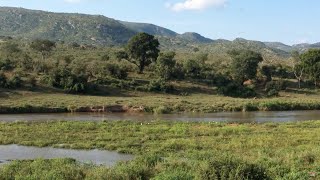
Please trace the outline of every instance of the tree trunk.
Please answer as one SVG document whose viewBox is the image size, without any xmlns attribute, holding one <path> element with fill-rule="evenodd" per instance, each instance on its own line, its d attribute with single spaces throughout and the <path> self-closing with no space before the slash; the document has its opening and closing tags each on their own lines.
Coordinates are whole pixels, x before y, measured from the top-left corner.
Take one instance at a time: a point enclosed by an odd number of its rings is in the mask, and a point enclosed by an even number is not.
<svg viewBox="0 0 320 180">
<path fill-rule="evenodd" d="M 145 58 L 144 57 L 140 60 L 139 67 L 139 74 L 143 74 L 144 69 L 145 65 Z"/>
<path fill-rule="evenodd" d="M 301 88 L 301 78 L 298 78 L 298 84 L 300 90 Z"/>
<path fill-rule="evenodd" d="M 144 68 L 144 66 L 143 65 L 139 65 L 139 74 L 143 74 Z"/>
</svg>

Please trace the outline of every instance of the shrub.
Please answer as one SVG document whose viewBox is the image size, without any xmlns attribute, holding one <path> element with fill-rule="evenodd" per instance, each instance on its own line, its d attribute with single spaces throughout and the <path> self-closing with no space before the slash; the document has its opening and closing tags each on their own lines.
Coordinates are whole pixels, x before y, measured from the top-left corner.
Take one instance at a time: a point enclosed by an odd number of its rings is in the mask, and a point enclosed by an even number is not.
<svg viewBox="0 0 320 180">
<path fill-rule="evenodd" d="M 201 74 L 202 70 L 202 67 L 200 63 L 196 60 L 191 59 L 189 60 L 188 60 L 184 63 L 183 68 L 184 66 L 184 71 L 186 75 L 187 76 L 191 78 L 199 78 Z"/>
<path fill-rule="evenodd" d="M 215 180 L 222 179 L 243 180 L 244 179 L 251 180 L 255 180 L 257 179 L 262 180 L 266 180 L 271 179 L 267 174 L 266 170 L 260 166 L 255 164 L 249 164 L 249 163 L 238 160 L 234 160 L 229 157 L 228 157 L 218 160 L 211 160 L 207 162 L 203 165 L 202 166 L 198 172 L 198 178 L 201 179 L 211 179 Z"/>
<path fill-rule="evenodd" d="M 40 79 L 40 83 L 43 84 L 50 86 L 54 86 L 55 82 L 55 78 L 54 80 L 53 76 L 49 75 L 43 75 L 45 76 L 41 76 Z"/>
<path fill-rule="evenodd" d="M 13 75 L 12 77 L 8 79 L 7 83 L 7 87 L 10 88 L 18 88 L 22 86 L 23 82 L 20 76 L 18 75 Z"/>
<path fill-rule="evenodd" d="M 82 74 L 72 74 L 69 69 L 59 69 L 57 70 L 52 72 L 48 75 L 46 75 L 41 78 L 41 82 L 53 87 L 64 89 L 67 93 L 85 93 L 89 91 L 90 87 L 88 82 L 88 78 L 86 75 Z"/>
<path fill-rule="evenodd" d="M 14 65 L 12 61 L 11 60 L 7 58 L 8 59 L 0 60 L 0 70 L 10 70 L 14 69 Z"/>
<path fill-rule="evenodd" d="M 148 86 L 147 84 L 147 87 L 148 91 L 153 92 L 162 92 L 166 93 L 171 92 L 174 90 L 173 86 L 169 84 L 163 79 L 159 78 L 160 79 L 152 80 L 149 84 Z"/>
<path fill-rule="evenodd" d="M 69 93 L 84 93 L 88 91 L 89 87 L 87 82 L 87 78 L 84 76 L 78 76 L 72 75 L 68 77 L 65 77 L 61 82 L 60 86 L 63 86 L 64 90 L 68 92 Z"/>
<path fill-rule="evenodd" d="M 155 178 L 154 176 L 154 180 L 193 180 L 194 178 L 193 174 L 191 174 L 193 173 L 189 171 L 175 170 L 169 170 L 164 172 L 163 172 L 158 175 Z"/>
<path fill-rule="evenodd" d="M 284 81 L 280 80 L 282 81 L 271 81 L 266 84 L 265 89 L 265 90 L 267 94 L 267 96 L 271 97 L 272 96 L 278 96 L 280 91 L 286 89 L 286 85 Z"/>
<path fill-rule="evenodd" d="M 267 96 L 270 97 L 279 96 L 279 91 L 276 89 L 272 89 L 268 91 L 267 92 Z"/>
<path fill-rule="evenodd" d="M 160 53 L 160 55 L 157 60 L 156 69 L 157 75 L 162 78 L 168 80 L 173 78 L 174 69 L 176 62 L 174 58 L 175 54 L 174 52 L 169 52 L 165 53 Z"/>
<path fill-rule="evenodd" d="M 166 106 L 160 106 L 158 107 L 153 109 L 153 112 L 156 114 L 168 114 L 173 110 Z"/>
<path fill-rule="evenodd" d="M 238 83 L 234 82 L 229 82 L 224 86 L 220 86 L 218 87 L 218 91 L 222 94 L 226 96 L 236 97 L 247 98 L 256 96 L 256 92 L 252 89 L 248 87 L 245 87 Z"/>
<path fill-rule="evenodd" d="M 117 64 L 111 64 L 107 63 L 105 68 L 106 68 L 107 73 L 112 77 L 120 79 L 126 79 L 128 75 L 128 70 L 124 67 L 121 66 Z"/>
<path fill-rule="evenodd" d="M 181 80 L 185 78 L 185 74 L 184 69 L 182 64 L 178 63 L 176 63 L 174 67 L 171 75 L 173 79 L 179 79 Z"/>
</svg>

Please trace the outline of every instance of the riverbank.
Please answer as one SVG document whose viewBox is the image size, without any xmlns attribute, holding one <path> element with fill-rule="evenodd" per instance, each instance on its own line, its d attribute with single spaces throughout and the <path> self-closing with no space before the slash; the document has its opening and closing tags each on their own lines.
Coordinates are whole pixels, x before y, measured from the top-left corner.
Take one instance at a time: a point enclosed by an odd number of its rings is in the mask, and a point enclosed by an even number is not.
<svg viewBox="0 0 320 180">
<path fill-rule="evenodd" d="M 110 150 L 137 155 L 137 159 L 129 163 L 121 164 L 111 169 L 100 167 L 86 168 L 82 165 L 71 162 L 64 163 L 64 166 L 71 166 L 79 170 L 86 177 L 140 177 L 144 178 L 161 177 L 165 179 L 175 178 L 200 179 L 201 175 L 215 175 L 228 172 L 232 175 L 231 169 L 238 168 L 242 175 L 250 173 L 264 179 L 261 175 L 265 175 L 267 179 L 309 179 L 311 174 L 318 177 L 320 162 L 320 147 L 320 121 L 313 121 L 289 123 L 241 124 L 211 123 L 196 123 L 157 121 L 144 123 L 123 121 L 115 122 L 61 122 L 30 122 L 0 123 L 0 144 L 16 144 L 41 147 L 49 146 L 76 149 L 101 149 Z M 42 162 L 44 160 L 33 162 L 16 162 L 0 171 L 3 175 L 10 171 L 25 172 L 22 164 L 28 164 L 28 168 L 37 167 L 39 163 L 45 167 L 57 161 Z M 36 173 L 43 173 L 43 171 L 37 171 Z M 93 171 L 98 176 L 93 176 Z"/>
<path fill-rule="evenodd" d="M 181 112 L 197 112 L 210 113 L 226 111 L 279 111 L 302 110 L 320 110 L 320 98 L 319 93 L 281 93 L 280 97 L 255 99 L 246 99 L 226 97 L 217 95 L 203 94 L 193 94 L 186 96 L 164 94 L 142 93 L 137 92 L 122 94 L 118 96 L 113 95 L 107 96 L 74 95 L 70 94 L 33 92 L 27 91 L 18 91 L 16 92 L 7 94 L 0 97 L 0 113 L 4 114 L 17 113 L 53 113 L 76 112 L 136 112 L 140 113 L 143 112 L 163 114 Z"/>
</svg>

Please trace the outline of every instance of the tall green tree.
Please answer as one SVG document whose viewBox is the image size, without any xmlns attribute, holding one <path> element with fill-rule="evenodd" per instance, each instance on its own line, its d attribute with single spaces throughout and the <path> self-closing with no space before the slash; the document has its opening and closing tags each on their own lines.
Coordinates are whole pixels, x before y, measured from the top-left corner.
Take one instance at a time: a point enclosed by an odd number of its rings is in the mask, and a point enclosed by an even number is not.
<svg viewBox="0 0 320 180">
<path fill-rule="evenodd" d="M 138 33 L 138 34 L 131 38 L 128 43 L 126 49 L 129 57 L 128 58 L 129 61 L 134 64 L 139 68 L 139 73 L 143 73 L 145 67 L 156 61 L 160 51 L 159 48 L 160 43 L 159 42 L 153 35 L 150 35 L 146 33 Z"/>
<path fill-rule="evenodd" d="M 41 53 L 42 57 L 42 59 L 45 59 L 45 55 L 46 57 L 50 52 L 51 51 L 56 47 L 56 43 L 52 41 L 48 40 L 44 40 L 38 39 L 34 41 L 33 41 L 30 46 L 30 48 L 35 50 Z"/>
<path fill-rule="evenodd" d="M 257 72 L 258 67 L 259 63 L 263 61 L 263 58 L 261 54 L 253 51 L 245 50 L 241 50 L 243 51 L 233 51 L 229 52 L 229 53 L 232 58 L 231 68 L 231 72 L 233 76 L 233 79 L 242 84 L 247 80 L 254 79 L 256 78 Z"/>
<path fill-rule="evenodd" d="M 317 83 L 320 77 L 320 50 L 318 49 L 312 49 L 302 54 L 300 58 L 301 58 L 303 65 L 305 69 L 306 74 L 310 77 L 309 78 L 313 80 L 314 82 L 315 87 L 317 87 Z"/>
</svg>

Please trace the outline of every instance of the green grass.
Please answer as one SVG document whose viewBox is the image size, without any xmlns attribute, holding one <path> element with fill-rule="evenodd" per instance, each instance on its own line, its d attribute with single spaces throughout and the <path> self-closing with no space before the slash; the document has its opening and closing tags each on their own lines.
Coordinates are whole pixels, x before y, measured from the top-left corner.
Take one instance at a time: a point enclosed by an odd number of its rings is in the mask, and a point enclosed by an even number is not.
<svg viewBox="0 0 320 180">
<path fill-rule="evenodd" d="M 118 92 L 106 96 L 74 95 L 55 92 L 49 92 L 45 93 L 41 92 L 19 91 L 14 91 L 0 96 L 0 113 L 23 113 L 33 112 L 37 113 L 42 112 L 65 112 L 70 111 L 71 108 L 78 110 L 82 108 L 93 106 L 112 105 L 143 106 L 147 112 L 165 113 L 176 112 L 204 112 L 235 111 L 250 111 L 293 110 L 315 110 L 320 109 L 320 97 L 318 92 L 306 94 L 288 93 L 282 93 L 280 97 L 255 99 L 246 99 L 226 97 L 207 93 L 193 93 L 187 96 L 163 94 L 136 92 Z"/>
<path fill-rule="evenodd" d="M 133 174 L 135 178 L 142 177 L 161 179 L 169 179 L 173 177 L 181 177 L 181 179 L 208 179 L 199 177 L 209 175 L 215 176 L 222 173 L 230 172 L 229 177 L 235 176 L 237 172 L 231 172 L 232 169 L 239 169 L 239 177 L 244 177 L 248 171 L 256 175 L 264 174 L 271 179 L 309 179 L 310 173 L 320 173 L 320 148 L 320 122 L 314 121 L 291 123 L 241 124 L 209 123 L 191 123 L 162 121 L 146 122 L 119 122 L 28 122 L 0 123 L 0 144 L 16 144 L 41 147 L 46 146 L 60 147 L 76 149 L 98 149 L 115 150 L 119 152 L 130 153 L 137 155 L 137 159 L 130 163 L 121 164 L 111 169 L 95 167 L 89 171 L 97 171 L 98 168 L 101 176 L 110 174 L 127 177 Z M 151 165 L 144 162 L 157 157 L 162 157 Z M 23 167 L 17 167 L 15 174 L 23 172 Z M 85 177 L 89 177 L 91 172 L 83 172 Z M 77 165 L 80 169 L 85 168 L 81 165 Z M 9 165 L 9 169 L 15 168 Z M 28 172 L 33 173 L 29 168 Z"/>
</svg>

